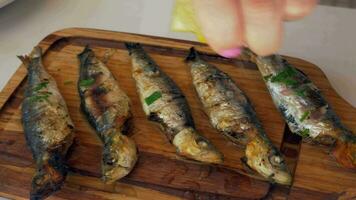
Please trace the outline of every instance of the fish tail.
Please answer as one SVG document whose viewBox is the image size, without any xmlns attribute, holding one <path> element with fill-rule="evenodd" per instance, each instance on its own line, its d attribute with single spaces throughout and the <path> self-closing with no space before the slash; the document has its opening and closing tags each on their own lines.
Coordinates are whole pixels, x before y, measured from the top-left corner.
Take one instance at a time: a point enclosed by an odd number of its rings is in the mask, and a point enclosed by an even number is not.
<svg viewBox="0 0 356 200">
<path fill-rule="evenodd" d="M 336 143 L 336 145 L 332 153 L 335 158 L 337 161 L 339 163 L 343 166 L 347 168 L 354 169 L 356 169 L 356 142 L 354 141 L 344 141 L 338 140 Z"/>
<path fill-rule="evenodd" d="M 197 61 L 195 60 L 199 59 L 199 57 L 198 53 L 195 49 L 194 47 L 191 47 L 189 51 L 189 53 L 187 57 L 185 58 L 185 62 Z"/>
<path fill-rule="evenodd" d="M 62 157 L 59 152 L 49 155 L 49 160 L 42 161 L 42 165 L 38 168 L 32 180 L 32 186 L 31 190 L 30 199 L 42 199 L 48 196 L 54 192 L 59 190 L 62 185 L 67 174 L 67 169 L 63 162 Z"/>
<path fill-rule="evenodd" d="M 19 55 L 17 56 L 25 66 L 29 66 L 30 62 L 30 57 L 26 55 Z"/>
<path fill-rule="evenodd" d="M 82 52 L 77 55 L 77 56 L 79 59 L 81 63 L 85 63 L 85 62 L 88 58 L 89 57 L 94 55 L 94 54 L 93 50 L 88 46 L 90 45 L 86 45 Z"/>
<path fill-rule="evenodd" d="M 125 45 L 128 50 L 130 55 L 131 55 L 134 50 L 143 50 L 141 45 L 140 43 L 126 42 L 125 41 Z"/>
<path fill-rule="evenodd" d="M 26 67 L 29 67 L 31 62 L 36 59 L 40 59 L 42 56 L 42 51 L 41 47 L 37 46 L 33 48 L 32 52 L 28 55 L 21 55 L 17 56 L 22 62 Z"/>
<path fill-rule="evenodd" d="M 246 58 L 246 59 L 251 61 L 254 62 L 256 61 L 258 56 L 253 52 L 249 49 L 247 48 L 243 48 L 242 51 L 241 56 L 242 58 Z"/>
</svg>

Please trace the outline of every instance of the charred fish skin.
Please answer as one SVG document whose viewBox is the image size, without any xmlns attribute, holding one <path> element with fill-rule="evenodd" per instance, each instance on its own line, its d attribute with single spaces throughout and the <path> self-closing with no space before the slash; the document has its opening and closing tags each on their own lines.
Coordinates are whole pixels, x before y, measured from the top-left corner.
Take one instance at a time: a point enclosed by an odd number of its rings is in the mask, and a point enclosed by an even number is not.
<svg viewBox="0 0 356 200">
<path fill-rule="evenodd" d="M 332 145 L 336 143 L 333 154 L 339 163 L 348 168 L 356 168 L 356 135 L 346 128 L 342 123 L 332 108 L 323 96 L 321 92 L 304 73 L 293 66 L 279 55 L 273 55 L 265 57 L 256 56 L 251 52 L 246 50 L 247 54 L 255 61 L 263 77 L 269 91 L 275 104 L 283 116 L 292 132 L 301 136 L 305 139 L 309 141 L 326 145 Z"/>
<path fill-rule="evenodd" d="M 201 59 L 195 49 L 192 47 L 186 61 L 190 68 L 194 87 L 207 115 L 209 118 L 212 126 L 234 143 L 245 147 L 245 155 L 244 159 L 247 165 L 267 179 L 273 182 L 286 185 L 291 185 L 292 178 L 287 166 L 286 166 L 284 158 L 277 148 L 272 143 L 265 133 L 247 96 L 238 88 L 236 84 L 228 75 L 217 68 Z"/>
<path fill-rule="evenodd" d="M 167 76 L 149 56 L 138 43 L 126 43 L 126 46 L 132 59 L 132 73 L 141 102 L 144 111 L 149 120 L 157 123 L 176 148 L 177 153 L 182 156 L 195 160 L 207 163 L 221 163 L 223 159 L 222 154 L 215 148 L 211 142 L 196 131 L 195 127 L 188 104 L 182 92 L 170 77 Z"/>
<path fill-rule="evenodd" d="M 104 145 L 103 149 L 102 170 L 103 180 L 108 183 L 114 182 L 130 173 L 134 166 L 137 160 L 137 149 L 133 140 L 123 134 L 127 129 L 128 123 L 131 117 L 129 97 L 120 88 L 116 80 L 104 63 L 97 59 L 93 51 L 88 46 L 78 56 L 80 63 L 80 74 L 78 82 L 78 88 L 81 104 L 81 108 L 91 125 L 96 131 L 99 137 Z"/>
<path fill-rule="evenodd" d="M 22 105 L 22 122 L 27 143 L 31 150 L 34 159 L 36 163 L 36 172 L 32 180 L 30 199 L 43 199 L 60 189 L 66 177 L 68 169 L 65 163 L 65 158 L 69 148 L 72 144 L 74 137 L 74 125 L 70 118 L 66 104 L 58 89 L 55 81 L 46 71 L 42 63 L 42 51 L 40 47 L 35 47 L 29 56 L 18 56 L 28 69 L 28 80 Z"/>
</svg>

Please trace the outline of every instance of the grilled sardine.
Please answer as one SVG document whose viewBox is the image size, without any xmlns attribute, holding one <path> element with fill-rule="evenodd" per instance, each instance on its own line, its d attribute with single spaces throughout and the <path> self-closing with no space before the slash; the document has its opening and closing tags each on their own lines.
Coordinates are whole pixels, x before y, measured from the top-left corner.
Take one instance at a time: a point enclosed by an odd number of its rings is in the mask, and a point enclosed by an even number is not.
<svg viewBox="0 0 356 200">
<path fill-rule="evenodd" d="M 36 172 L 32 180 L 31 194 L 30 199 L 42 199 L 48 196 L 52 193 L 60 189 L 65 179 L 68 170 L 65 164 L 65 159 L 67 152 L 73 141 L 74 136 L 73 125 L 71 120 L 64 100 L 59 92 L 55 81 L 46 71 L 42 63 L 42 51 L 40 47 L 35 47 L 29 56 L 18 56 L 27 67 L 28 71 L 28 82 L 25 90 L 24 99 L 22 105 L 22 121 L 27 143 L 31 150 L 36 164 Z"/>
<path fill-rule="evenodd" d="M 78 82 L 78 86 L 81 102 L 81 107 L 89 122 L 96 131 L 103 144 L 102 172 L 103 180 L 109 183 L 113 182 L 127 175 L 133 168 L 137 160 L 137 149 L 133 140 L 123 134 L 128 126 L 128 121 L 131 117 L 129 97 L 120 89 L 116 80 L 106 66 L 101 61 L 96 58 L 94 53 L 90 48 L 86 47 L 78 56 L 80 63 L 80 76 Z"/>
<path fill-rule="evenodd" d="M 233 142 L 241 146 L 245 147 L 245 156 L 242 160 L 251 168 L 272 182 L 276 182 L 280 184 L 290 185 L 292 180 L 290 173 L 286 165 L 283 157 L 279 151 L 272 143 L 265 133 L 258 119 L 254 110 L 245 94 L 240 90 L 232 79 L 228 75 L 217 68 L 201 59 L 195 49 L 191 48 L 190 53 L 186 59 L 186 61 L 191 68 L 191 73 L 194 86 L 205 111 L 208 116 L 213 127 L 215 128 Z"/>
<path fill-rule="evenodd" d="M 249 55 L 252 60 L 255 61 L 263 77 L 274 102 L 277 107 L 283 116 L 289 127 L 292 132 L 301 136 L 305 139 L 314 142 L 326 145 L 332 145 L 336 142 L 333 154 L 339 163 L 348 168 L 356 168 L 356 135 L 346 128 L 323 96 L 321 92 L 304 73 L 297 69 L 280 56 L 275 55 L 264 57 L 260 57 L 247 50 L 245 52 Z"/>
<path fill-rule="evenodd" d="M 204 137 L 195 130 L 195 126 L 193 121 L 187 101 L 181 91 L 171 78 L 169 78 L 145 52 L 140 44 L 126 43 L 126 46 L 132 59 L 132 69 L 133 77 L 135 80 L 137 89 L 144 111 L 148 117 L 149 120 L 158 123 L 168 138 L 176 148 L 177 153 L 188 158 L 207 163 L 222 163 L 222 154 Z"/>
</svg>

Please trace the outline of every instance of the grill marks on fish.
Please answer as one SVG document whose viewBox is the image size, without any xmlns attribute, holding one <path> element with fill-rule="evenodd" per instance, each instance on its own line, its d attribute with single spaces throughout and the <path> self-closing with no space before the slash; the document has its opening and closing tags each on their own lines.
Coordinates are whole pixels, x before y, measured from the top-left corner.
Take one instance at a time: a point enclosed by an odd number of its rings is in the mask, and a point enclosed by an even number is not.
<svg viewBox="0 0 356 200">
<path fill-rule="evenodd" d="M 126 43 L 126 46 L 132 59 L 132 73 L 141 102 L 144 111 L 149 120 L 153 121 L 160 125 L 163 131 L 176 148 L 178 154 L 187 158 L 209 163 L 222 163 L 222 154 L 204 137 L 195 130 L 195 126 L 190 111 L 188 104 L 182 92 L 170 77 L 168 77 L 148 55 L 144 51 L 140 44 Z M 151 99 L 153 94 L 158 94 L 157 98 Z"/>
<path fill-rule="evenodd" d="M 280 152 L 273 145 L 265 133 L 248 99 L 229 76 L 214 66 L 200 59 L 194 48 L 191 48 L 190 53 L 186 59 L 186 61 L 191 68 L 191 74 L 196 91 L 205 111 L 209 118 L 212 125 L 229 139 L 240 146 L 245 147 L 245 158 L 241 159 L 252 169 L 256 171 L 268 180 L 282 184 L 290 185 L 292 180 L 290 173 Z"/>
<path fill-rule="evenodd" d="M 102 170 L 103 180 L 110 183 L 115 181 L 127 175 L 133 168 L 137 160 L 137 149 L 133 140 L 122 134 L 128 130 L 129 121 L 131 117 L 130 106 L 130 101 L 128 97 L 120 88 L 116 80 L 106 66 L 101 61 L 96 58 L 94 53 L 90 48 L 86 47 L 78 57 L 80 61 L 80 76 L 78 82 L 78 88 L 81 100 L 81 107 L 89 122 L 96 131 L 104 145 L 103 149 Z"/>
<path fill-rule="evenodd" d="M 74 136 L 74 126 L 69 116 L 67 108 L 63 98 L 59 92 L 54 79 L 46 72 L 42 63 L 42 51 L 40 47 L 35 47 L 29 56 L 18 56 L 26 66 L 28 70 L 28 80 L 25 92 L 25 97 L 22 106 L 22 121 L 27 143 L 30 148 L 36 163 L 36 171 L 32 181 L 30 199 L 41 199 L 45 198 L 54 192 L 60 189 L 65 179 L 68 170 L 65 164 L 65 158 L 69 148 L 72 144 Z"/>
<path fill-rule="evenodd" d="M 303 137 L 305 140 L 326 145 L 331 145 L 336 144 L 333 154 L 339 163 L 348 168 L 356 168 L 356 135 L 346 128 L 323 96 L 321 92 L 304 73 L 290 64 L 279 55 L 275 55 L 264 57 L 260 57 L 248 50 L 244 52 L 249 55 L 251 59 L 255 61 L 263 77 L 266 77 L 265 82 L 274 102 L 279 109 L 292 132 Z"/>
</svg>

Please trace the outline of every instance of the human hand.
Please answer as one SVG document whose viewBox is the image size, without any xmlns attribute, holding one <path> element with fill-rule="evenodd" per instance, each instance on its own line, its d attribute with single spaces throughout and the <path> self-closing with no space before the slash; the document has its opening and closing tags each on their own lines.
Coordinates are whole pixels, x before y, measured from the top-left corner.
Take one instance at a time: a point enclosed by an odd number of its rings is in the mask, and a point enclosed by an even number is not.
<svg viewBox="0 0 356 200">
<path fill-rule="evenodd" d="M 317 3 L 317 0 L 193 0 L 193 4 L 197 19 L 201 29 L 208 43 L 216 52 L 225 57 L 235 57 L 239 55 L 241 51 L 240 47 L 247 46 L 256 53 L 263 56 L 271 54 L 277 51 L 281 45 L 283 33 L 283 21 L 295 20 L 303 17 L 310 13 Z"/>
</svg>

